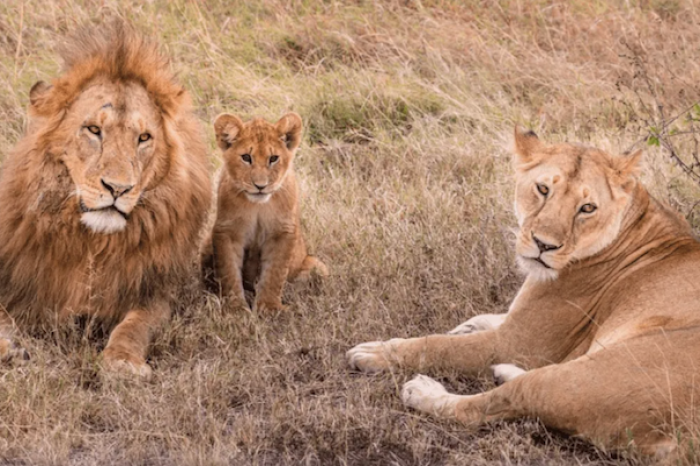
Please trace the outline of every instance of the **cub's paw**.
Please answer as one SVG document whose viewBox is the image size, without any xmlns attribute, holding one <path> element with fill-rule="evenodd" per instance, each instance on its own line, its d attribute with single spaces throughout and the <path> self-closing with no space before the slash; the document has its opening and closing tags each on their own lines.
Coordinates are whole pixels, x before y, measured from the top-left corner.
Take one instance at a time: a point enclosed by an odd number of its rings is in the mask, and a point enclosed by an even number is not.
<svg viewBox="0 0 700 466">
<path fill-rule="evenodd" d="M 512 380 L 525 373 L 526 371 L 513 364 L 498 364 L 490 366 L 490 367 L 493 372 L 494 381 L 497 385 L 501 385 L 511 380 Z"/>
<path fill-rule="evenodd" d="M 102 356 L 103 358 L 102 365 L 107 374 L 118 377 L 136 378 L 144 380 L 150 379 L 152 375 L 152 369 L 142 357 L 131 354 L 125 351 L 115 350 L 109 347 L 104 350 Z"/>
<path fill-rule="evenodd" d="M 468 334 L 488 330 L 493 330 L 499 327 L 505 320 L 507 314 L 482 314 L 471 318 L 448 332 L 446 333 L 452 335 Z"/>
<path fill-rule="evenodd" d="M 257 300 L 254 305 L 253 311 L 259 313 L 271 313 L 283 311 L 287 311 L 289 306 L 282 304 L 281 300 Z"/>
<path fill-rule="evenodd" d="M 431 378 L 423 375 L 417 375 L 414 379 L 404 384 L 401 395 L 404 405 L 413 409 L 441 417 L 455 417 L 455 405 L 461 396 L 451 394 L 447 392 L 443 385 Z"/>
<path fill-rule="evenodd" d="M 358 345 L 346 352 L 346 358 L 350 367 L 356 370 L 368 373 L 375 373 L 387 370 L 392 366 L 396 366 L 400 363 L 400 359 L 397 353 L 397 347 L 403 339 L 398 338 L 385 341 L 379 341 L 369 342 Z"/>
<path fill-rule="evenodd" d="M 222 299 L 221 307 L 224 311 L 229 312 L 250 312 L 250 309 L 246 300 L 244 297 L 235 297 L 231 296 Z"/>
<path fill-rule="evenodd" d="M 6 363 L 11 362 L 27 362 L 30 358 L 29 353 L 23 348 L 10 339 L 6 338 L 0 338 L 0 362 Z"/>
</svg>

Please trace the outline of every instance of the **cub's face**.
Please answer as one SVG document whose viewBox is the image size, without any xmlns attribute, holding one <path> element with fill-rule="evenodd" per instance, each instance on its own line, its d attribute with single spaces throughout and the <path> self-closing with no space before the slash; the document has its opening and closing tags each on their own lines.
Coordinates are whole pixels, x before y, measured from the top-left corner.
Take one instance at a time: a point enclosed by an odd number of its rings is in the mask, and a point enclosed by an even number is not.
<svg viewBox="0 0 700 466">
<path fill-rule="evenodd" d="M 131 214 L 149 181 L 155 165 L 154 159 L 166 157 L 159 152 L 164 150 L 163 133 L 159 111 L 141 84 L 105 82 L 97 82 L 86 88 L 72 104 L 61 122 L 57 132 L 63 136 L 60 146 L 55 148 L 59 158 L 65 165 L 75 186 L 75 194 L 78 198 L 82 224 L 96 233 L 110 234 L 124 230 Z M 39 82 L 32 90 L 30 97 L 33 101 L 52 91 L 49 86 Z"/>
<path fill-rule="evenodd" d="M 520 228 L 516 245 L 517 258 L 519 265 L 536 279 L 555 279 L 568 264 L 593 256 L 612 243 L 618 235 L 636 181 L 634 174 L 641 152 L 625 158 L 616 158 L 596 149 L 580 147 L 567 144 L 548 146 L 540 142 L 533 133 L 516 132 L 516 188 L 515 209 Z"/>
<path fill-rule="evenodd" d="M 222 114 L 215 121 L 214 126 L 218 145 L 222 150 L 227 171 L 236 188 L 252 203 L 267 203 L 272 195 L 282 187 L 286 175 L 291 167 L 296 150 L 300 144 L 302 129 L 302 119 L 295 113 L 289 113 L 273 125 L 259 118 L 244 124 L 236 115 Z"/>
</svg>

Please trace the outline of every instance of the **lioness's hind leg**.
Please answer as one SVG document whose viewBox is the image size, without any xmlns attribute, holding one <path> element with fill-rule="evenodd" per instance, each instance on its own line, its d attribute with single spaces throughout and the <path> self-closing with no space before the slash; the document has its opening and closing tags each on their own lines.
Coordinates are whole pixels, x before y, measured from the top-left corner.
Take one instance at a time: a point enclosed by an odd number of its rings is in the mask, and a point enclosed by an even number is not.
<svg viewBox="0 0 700 466">
<path fill-rule="evenodd" d="M 446 333 L 454 335 L 474 333 L 479 331 L 492 330 L 496 329 L 505 321 L 507 314 L 482 314 L 473 317 Z"/>
<path fill-rule="evenodd" d="M 290 274 L 290 281 L 307 281 L 315 275 L 322 277 L 326 277 L 329 275 L 329 271 L 326 265 L 316 257 L 308 254 L 302 262 L 298 270 L 294 275 Z"/>
</svg>

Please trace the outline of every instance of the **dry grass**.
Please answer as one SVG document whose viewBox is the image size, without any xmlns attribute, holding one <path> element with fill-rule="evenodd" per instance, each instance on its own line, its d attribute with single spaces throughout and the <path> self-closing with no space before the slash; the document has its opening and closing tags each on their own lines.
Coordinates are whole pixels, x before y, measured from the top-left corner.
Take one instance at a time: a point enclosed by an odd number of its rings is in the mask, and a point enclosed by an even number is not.
<svg viewBox="0 0 700 466">
<path fill-rule="evenodd" d="M 576 140 L 620 152 L 639 140 L 645 129 L 641 119 L 655 91 L 670 114 L 684 108 L 700 96 L 700 18 L 694 1 L 672 0 L 462 2 L 458 0 L 338 1 L 334 0 L 124 1 L 8 0 L 0 8 L 0 159 L 22 135 L 30 85 L 58 73 L 55 46 L 78 25 L 117 15 L 154 34 L 173 57 L 173 66 L 192 93 L 209 139 L 212 157 L 217 158 L 210 121 L 221 110 L 273 119 L 292 108 L 303 116 L 308 125 L 297 166 L 304 189 L 303 222 L 309 244 L 332 268 L 333 276 L 317 287 L 287 289 L 290 313 L 274 316 L 222 314 L 217 298 L 198 291 L 194 277 L 174 320 L 154 344 L 151 361 L 157 376 L 146 384 L 102 380 L 95 364 L 104 339 L 84 338 L 79 326 L 44 339 L 25 337 L 34 359 L 25 366 L 0 368 L 0 464 L 422 464 L 643 464 L 633 453 L 612 456 L 579 441 L 549 431 L 535 421 L 497 424 L 474 432 L 407 411 L 401 405 L 397 390 L 410 374 L 401 373 L 372 377 L 351 373 L 344 364 L 344 351 L 362 341 L 446 331 L 476 313 L 504 311 L 521 281 L 513 262 L 511 196 L 508 136 L 515 121 L 529 125 L 548 140 Z M 700 190 L 666 162 L 659 148 L 649 148 L 647 180 L 656 195 L 668 200 L 692 220 Z M 468 394 L 491 387 L 491 382 L 446 374 L 442 380 L 453 390 Z M 644 86 L 631 58 L 642 60 L 654 89 Z"/>
</svg>

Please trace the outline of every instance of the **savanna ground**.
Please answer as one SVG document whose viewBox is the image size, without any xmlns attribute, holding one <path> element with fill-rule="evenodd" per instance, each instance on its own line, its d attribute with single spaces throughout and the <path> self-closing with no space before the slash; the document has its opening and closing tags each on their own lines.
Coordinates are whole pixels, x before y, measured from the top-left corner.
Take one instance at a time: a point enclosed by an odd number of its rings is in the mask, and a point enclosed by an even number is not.
<svg viewBox="0 0 700 466">
<path fill-rule="evenodd" d="M 55 47 L 76 27 L 119 15 L 157 38 L 172 57 L 175 70 L 192 95 L 216 166 L 220 163 L 210 122 L 220 111 L 275 119 L 288 110 L 299 111 L 307 125 L 296 165 L 303 187 L 303 225 L 310 248 L 332 267 L 332 276 L 319 286 L 287 288 L 288 313 L 274 316 L 226 314 L 216 297 L 200 291 L 194 276 L 170 325 L 154 343 L 150 361 L 156 373 L 151 382 L 108 381 L 100 376 L 98 355 L 105 339 L 85 337 L 79 325 L 45 339 L 23 337 L 33 359 L 28 364 L 0 368 L 0 464 L 347 464 L 351 465 L 526 464 L 645 464 L 633 451 L 613 454 L 548 430 L 535 420 L 496 424 L 473 432 L 451 422 L 439 422 L 403 408 L 397 392 L 411 374 L 401 372 L 370 377 L 347 370 L 343 352 L 361 341 L 444 332 L 477 313 L 504 312 L 523 279 L 514 266 L 512 196 L 509 138 L 515 121 L 530 127 L 548 141 L 574 140 L 620 153 L 635 145 L 647 146 L 645 179 L 656 196 L 668 201 L 696 225 L 700 190 L 670 159 L 657 137 L 645 138 L 656 123 L 688 108 L 700 96 L 700 21 L 696 2 L 679 0 L 571 1 L 327 0 L 129 1 L 5 0 L 0 6 L 0 160 L 13 146 L 25 128 L 28 91 L 35 80 L 52 78 L 60 69 Z M 473 381 L 457 374 L 440 374 L 450 390 L 469 394 L 493 387 L 488 377 Z M 676 140 L 683 156 L 694 151 L 690 138 Z M 684 117 L 674 122 L 679 137 L 692 123 Z"/>
</svg>

